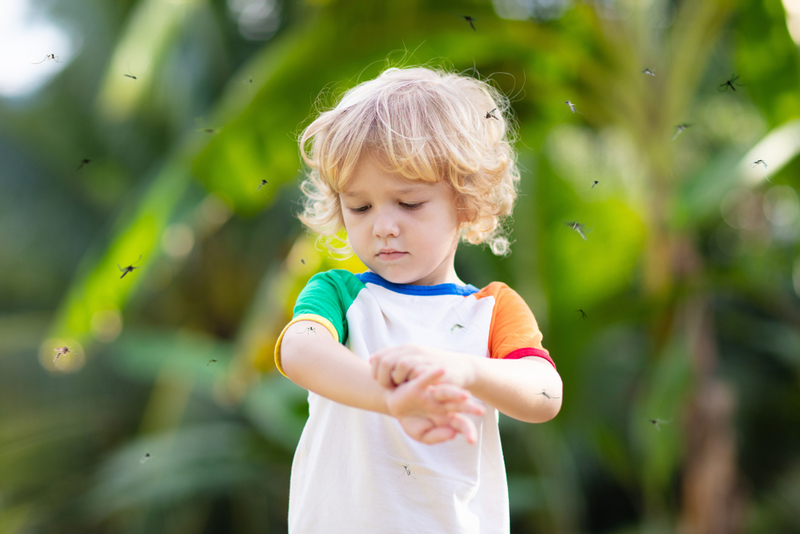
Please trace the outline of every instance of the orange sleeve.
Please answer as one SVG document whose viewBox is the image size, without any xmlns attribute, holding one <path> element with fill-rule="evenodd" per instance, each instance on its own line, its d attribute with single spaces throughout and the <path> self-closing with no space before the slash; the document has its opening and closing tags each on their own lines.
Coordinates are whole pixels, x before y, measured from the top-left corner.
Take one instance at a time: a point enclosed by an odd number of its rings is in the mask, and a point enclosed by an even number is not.
<svg viewBox="0 0 800 534">
<path fill-rule="evenodd" d="M 488 344 L 490 358 L 507 359 L 517 359 L 529 356 L 543 357 L 555 367 L 555 364 L 548 352 L 542 345 L 543 336 L 529 307 L 520 295 L 503 283 L 493 282 L 475 294 L 476 299 L 494 297 L 495 302 L 492 314 Z"/>
</svg>

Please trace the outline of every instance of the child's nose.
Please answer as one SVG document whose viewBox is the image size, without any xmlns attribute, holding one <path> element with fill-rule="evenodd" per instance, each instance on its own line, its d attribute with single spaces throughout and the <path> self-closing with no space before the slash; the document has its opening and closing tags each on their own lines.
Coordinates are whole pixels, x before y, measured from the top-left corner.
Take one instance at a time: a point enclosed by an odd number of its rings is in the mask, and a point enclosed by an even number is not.
<svg viewBox="0 0 800 534">
<path fill-rule="evenodd" d="M 390 212 L 393 210 L 379 210 L 374 221 L 373 228 L 373 233 L 376 237 L 383 238 L 391 236 L 396 238 L 399 234 L 399 226 L 396 217 Z"/>
</svg>

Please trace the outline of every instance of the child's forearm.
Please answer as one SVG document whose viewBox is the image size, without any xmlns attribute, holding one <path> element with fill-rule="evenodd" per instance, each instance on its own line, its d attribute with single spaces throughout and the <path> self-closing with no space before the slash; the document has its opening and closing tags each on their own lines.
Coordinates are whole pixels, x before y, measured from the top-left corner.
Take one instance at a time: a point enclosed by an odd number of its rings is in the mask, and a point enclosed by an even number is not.
<svg viewBox="0 0 800 534">
<path fill-rule="evenodd" d="M 353 407 L 377 412 L 388 415 L 386 396 L 387 392 L 372 377 L 369 364 L 356 356 L 346 347 L 336 342 L 329 333 L 322 328 L 318 328 L 319 332 L 312 335 L 293 335 L 288 331 L 281 342 L 281 363 L 284 371 L 291 380 L 302 387 L 336 402 Z M 319 339 L 325 337 L 330 339 Z"/>
<path fill-rule="evenodd" d="M 551 420 L 561 409 L 562 383 L 560 376 L 550 363 L 540 358 L 532 357 L 517 360 L 475 359 L 475 371 L 471 381 L 466 387 L 473 395 L 512 418 L 531 423 L 539 423 Z"/>
</svg>

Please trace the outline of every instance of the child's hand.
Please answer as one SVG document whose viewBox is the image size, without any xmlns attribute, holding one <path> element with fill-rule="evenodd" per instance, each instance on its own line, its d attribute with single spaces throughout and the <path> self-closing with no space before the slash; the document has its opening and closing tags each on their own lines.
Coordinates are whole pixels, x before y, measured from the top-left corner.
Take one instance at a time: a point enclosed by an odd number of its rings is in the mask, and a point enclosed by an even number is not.
<svg viewBox="0 0 800 534">
<path fill-rule="evenodd" d="M 387 393 L 387 407 L 391 415 L 398 419 L 406 433 L 415 440 L 429 444 L 438 443 L 452 439 L 460 432 L 469 443 L 475 443 L 478 434 L 474 422 L 463 414 L 467 413 L 482 415 L 485 409 L 462 388 L 449 384 L 434 385 L 444 374 L 443 369 L 432 369 L 411 380 L 400 385 Z"/>
<path fill-rule="evenodd" d="M 370 359 L 373 377 L 384 387 L 391 388 L 413 379 L 432 369 L 444 369 L 444 373 L 439 381 L 462 387 L 467 387 L 474 381 L 475 373 L 475 359 L 469 355 L 459 354 L 412 344 L 405 344 L 400 346 L 384 348 L 374 353 Z"/>
</svg>

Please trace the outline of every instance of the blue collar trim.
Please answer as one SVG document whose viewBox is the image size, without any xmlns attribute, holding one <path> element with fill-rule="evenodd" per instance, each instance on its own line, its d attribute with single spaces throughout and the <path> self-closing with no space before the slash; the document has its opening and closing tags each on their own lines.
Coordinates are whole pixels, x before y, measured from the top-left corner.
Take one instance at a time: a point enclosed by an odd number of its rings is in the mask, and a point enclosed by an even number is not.
<svg viewBox="0 0 800 534">
<path fill-rule="evenodd" d="M 460 285 L 453 283 L 448 283 L 428 286 L 408 284 L 398 284 L 387 281 L 378 275 L 367 270 L 366 272 L 354 275 L 363 283 L 370 283 L 381 286 L 393 292 L 410 295 L 428 296 L 439 295 L 452 295 L 469 296 L 479 291 L 477 288 L 469 284 L 465 285 Z"/>
</svg>

